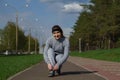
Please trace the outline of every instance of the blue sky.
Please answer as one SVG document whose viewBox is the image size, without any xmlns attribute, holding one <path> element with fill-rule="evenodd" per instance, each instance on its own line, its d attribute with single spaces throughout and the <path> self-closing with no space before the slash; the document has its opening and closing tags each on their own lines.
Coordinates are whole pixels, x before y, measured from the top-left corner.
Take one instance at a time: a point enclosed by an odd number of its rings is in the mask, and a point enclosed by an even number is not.
<svg viewBox="0 0 120 80">
<path fill-rule="evenodd" d="M 1 29 L 4 28 L 4 27 L 8 21 L 14 21 L 15 23 L 16 12 L 18 12 L 18 22 L 19 26 L 26 32 L 27 35 L 29 29 L 31 28 L 32 35 L 38 37 L 46 38 L 51 35 L 51 28 L 52 26 L 57 24 L 61 26 L 63 30 L 65 35 L 68 36 L 71 30 L 73 29 L 71 29 L 75 23 L 79 15 L 79 14 L 83 9 L 83 7 L 79 4 L 85 4 L 89 3 L 90 0 L 0 0 L 0 27 Z"/>
</svg>

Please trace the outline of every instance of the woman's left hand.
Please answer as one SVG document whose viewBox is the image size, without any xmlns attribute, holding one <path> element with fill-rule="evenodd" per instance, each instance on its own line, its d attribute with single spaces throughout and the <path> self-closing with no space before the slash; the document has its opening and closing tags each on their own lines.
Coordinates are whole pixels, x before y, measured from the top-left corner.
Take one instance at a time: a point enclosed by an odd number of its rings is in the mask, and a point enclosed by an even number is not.
<svg viewBox="0 0 120 80">
<path fill-rule="evenodd" d="M 58 70 L 59 68 L 60 67 L 56 64 L 53 69 L 54 70 Z"/>
</svg>

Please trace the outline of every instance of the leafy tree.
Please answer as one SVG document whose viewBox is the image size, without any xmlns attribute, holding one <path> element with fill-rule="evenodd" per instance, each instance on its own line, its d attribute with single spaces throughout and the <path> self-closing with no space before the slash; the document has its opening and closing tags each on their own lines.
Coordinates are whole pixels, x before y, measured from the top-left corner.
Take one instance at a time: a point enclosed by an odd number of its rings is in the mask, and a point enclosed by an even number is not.
<svg viewBox="0 0 120 80">
<path fill-rule="evenodd" d="M 16 24 L 13 22 L 8 22 L 3 31 L 4 32 L 4 36 L 3 41 L 4 41 L 3 44 L 5 45 L 6 49 L 11 50 L 16 50 Z M 24 32 L 20 29 L 19 28 L 17 25 L 18 36 L 17 34 L 18 38 L 18 52 L 20 49 L 21 51 L 24 46 L 26 42 Z"/>
<path fill-rule="evenodd" d="M 74 30 L 74 31 L 70 37 L 71 47 L 72 45 L 71 49 L 74 50 L 78 50 L 79 46 L 78 38 L 79 39 L 80 37 L 82 40 L 82 45 L 81 43 L 82 49 L 83 50 L 95 49 L 102 48 L 106 49 L 108 48 L 112 48 L 116 47 L 116 42 L 117 44 L 120 38 L 120 7 L 119 9 L 120 5 L 120 1 L 118 0 L 91 0 L 92 5 L 83 5 L 85 8 L 83 12 L 81 12 L 73 28 Z M 76 47 L 73 47 L 74 46 Z"/>
<path fill-rule="evenodd" d="M 23 50 L 26 43 L 27 43 L 25 34 L 24 33 L 22 30 L 23 29 L 18 29 L 18 50 Z"/>
<path fill-rule="evenodd" d="M 4 41 L 3 40 L 4 34 L 3 36 L 3 31 L 4 30 L 0 29 L 0 50 L 1 52 L 5 50 L 5 45 L 3 43 Z"/>
<path fill-rule="evenodd" d="M 6 47 L 6 49 L 12 50 L 16 50 L 15 49 L 16 44 L 15 46 L 16 43 L 16 36 L 15 32 L 16 34 L 15 30 L 16 32 L 16 27 L 15 23 L 11 22 L 8 22 L 4 29 L 4 44 Z"/>
<path fill-rule="evenodd" d="M 27 38 L 26 39 L 27 43 L 25 45 L 24 50 L 29 52 L 29 46 L 30 48 L 30 52 L 36 51 L 35 50 L 35 46 L 38 53 L 39 49 L 39 44 L 38 40 L 29 35 L 25 37 Z M 36 47 L 35 44 L 35 39 L 36 41 Z M 30 45 L 29 43 L 30 40 Z"/>
</svg>

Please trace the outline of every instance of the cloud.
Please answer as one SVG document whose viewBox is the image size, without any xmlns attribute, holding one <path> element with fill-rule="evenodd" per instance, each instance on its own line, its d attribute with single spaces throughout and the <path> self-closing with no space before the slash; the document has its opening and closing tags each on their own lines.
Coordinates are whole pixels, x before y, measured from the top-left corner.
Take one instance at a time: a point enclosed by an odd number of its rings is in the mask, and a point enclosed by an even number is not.
<svg viewBox="0 0 120 80">
<path fill-rule="evenodd" d="M 64 5 L 62 11 L 64 12 L 73 13 L 77 13 L 82 11 L 83 10 L 83 6 L 82 6 L 78 3 L 72 2 L 74 3 L 66 4 Z"/>
<path fill-rule="evenodd" d="M 60 2 L 64 3 L 69 2 L 85 2 L 83 3 L 90 1 L 88 0 L 40 0 L 40 2 L 52 2 L 50 1 L 55 2 Z"/>
<path fill-rule="evenodd" d="M 89 3 L 89 0 L 83 1 L 85 0 L 40 0 L 40 2 L 49 3 L 48 5 L 52 6 L 48 8 L 52 8 L 52 10 L 57 10 L 58 12 L 61 11 L 67 13 L 75 13 L 75 14 L 83 11 L 83 6 L 80 5 L 87 4 Z"/>
<path fill-rule="evenodd" d="M 49 3 L 74 3 L 72 2 L 81 3 L 85 3 L 85 4 L 90 2 L 90 0 L 39 0 L 40 2 Z"/>
</svg>

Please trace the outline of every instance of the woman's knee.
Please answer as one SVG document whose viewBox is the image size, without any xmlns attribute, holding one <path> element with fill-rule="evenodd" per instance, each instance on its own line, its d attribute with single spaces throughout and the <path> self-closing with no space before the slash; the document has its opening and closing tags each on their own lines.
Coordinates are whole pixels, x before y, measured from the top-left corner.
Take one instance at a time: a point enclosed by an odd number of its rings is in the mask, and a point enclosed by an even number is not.
<svg viewBox="0 0 120 80">
<path fill-rule="evenodd" d="M 48 50 L 48 54 L 52 54 L 54 52 L 52 48 L 49 48 Z"/>
<path fill-rule="evenodd" d="M 48 57 L 50 58 L 54 58 L 55 55 L 53 50 L 54 49 L 50 48 L 48 50 Z"/>
<path fill-rule="evenodd" d="M 57 63 L 60 59 L 61 61 L 61 59 L 63 55 L 64 54 L 58 54 L 56 57 L 56 58 Z"/>
</svg>

